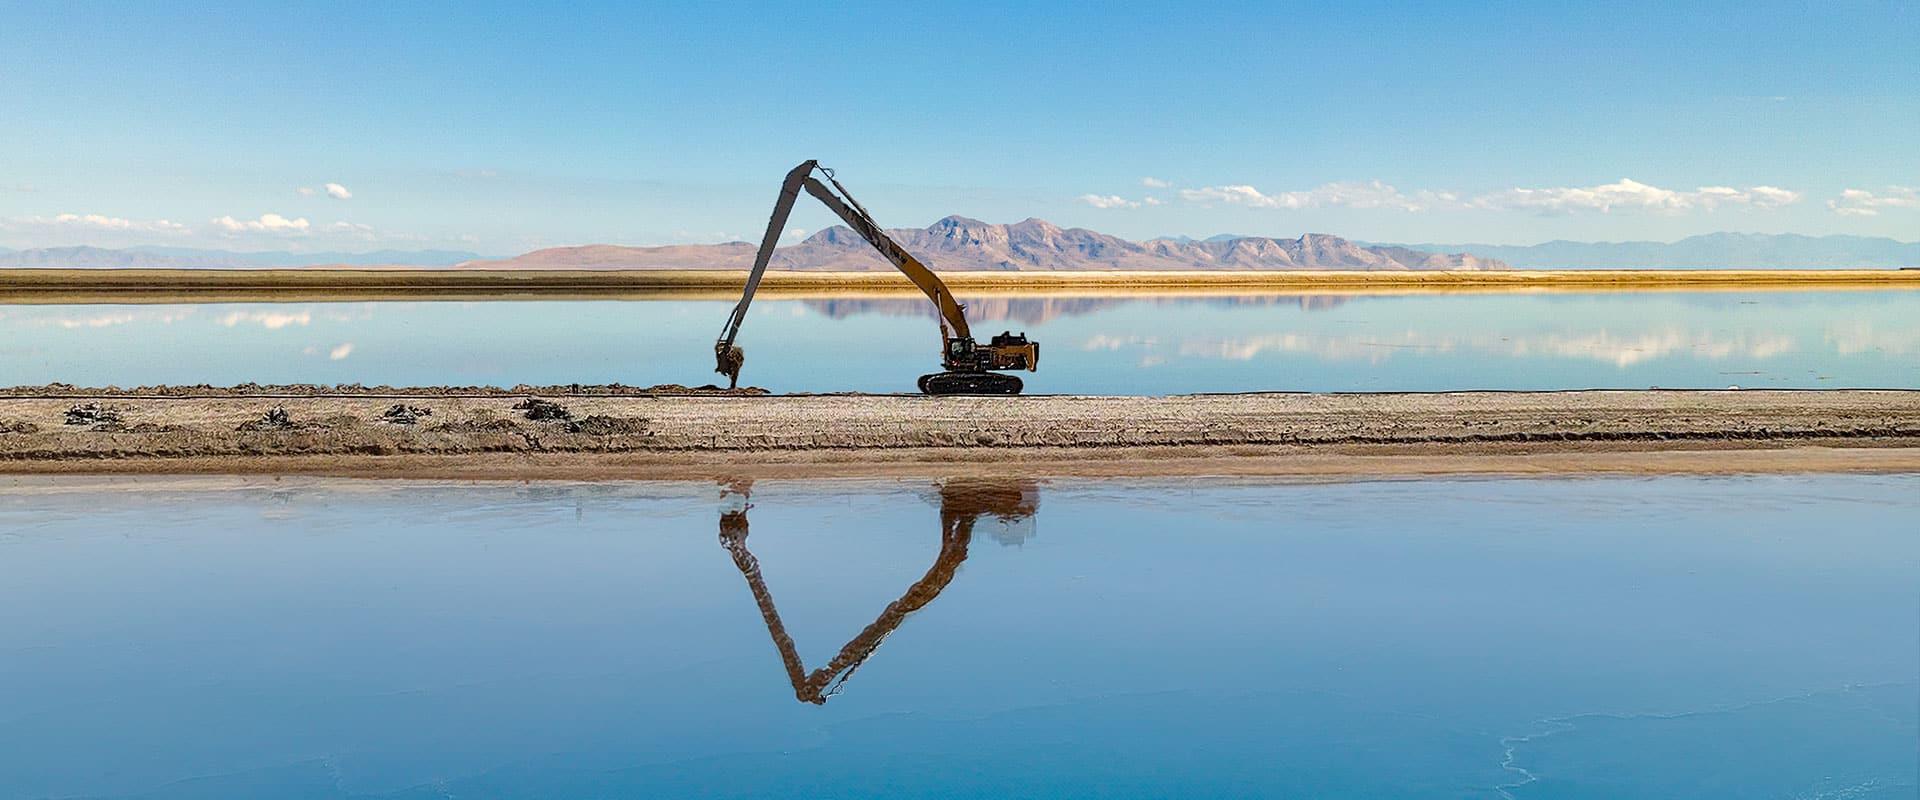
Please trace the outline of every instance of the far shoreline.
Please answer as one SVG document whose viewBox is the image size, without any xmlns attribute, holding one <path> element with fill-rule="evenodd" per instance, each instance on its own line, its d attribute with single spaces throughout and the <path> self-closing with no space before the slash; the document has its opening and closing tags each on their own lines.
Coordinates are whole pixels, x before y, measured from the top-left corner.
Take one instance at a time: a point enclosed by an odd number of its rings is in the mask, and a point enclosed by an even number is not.
<svg viewBox="0 0 1920 800">
<path fill-rule="evenodd" d="M 609 269 L 605 270 L 476 270 L 396 268 L 192 269 L 24 269 L 0 269 L 0 304 L 180 303 L 203 302 L 318 302 L 332 300 L 716 300 L 737 298 L 746 280 L 744 270 Z M 1920 269 L 1763 270 L 1578 270 L 1421 270 L 1417 271 L 1261 270 L 944 271 L 941 276 L 953 290 L 977 297 L 1163 295 L 1507 293 L 1511 292 L 1848 291 L 1920 289 Z M 761 296 L 800 299 L 912 296 L 916 290 L 904 277 L 892 272 L 769 271 L 760 287 Z"/>
</svg>

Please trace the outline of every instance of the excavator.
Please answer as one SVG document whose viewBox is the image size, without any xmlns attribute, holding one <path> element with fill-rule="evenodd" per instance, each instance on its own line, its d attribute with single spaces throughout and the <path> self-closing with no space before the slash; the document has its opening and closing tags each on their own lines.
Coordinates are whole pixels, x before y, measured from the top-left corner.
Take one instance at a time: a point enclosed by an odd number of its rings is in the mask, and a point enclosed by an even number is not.
<svg viewBox="0 0 1920 800">
<path fill-rule="evenodd" d="M 927 395 L 1017 395 L 1024 386 L 1018 376 L 997 373 L 1012 370 L 1035 371 L 1038 359 L 1038 344 L 1008 330 L 982 345 L 973 338 L 962 306 L 936 274 L 894 241 L 836 179 L 833 171 L 810 159 L 793 168 L 785 178 L 741 298 L 732 311 L 715 346 L 716 372 L 728 376 L 730 389 L 736 386 L 745 353 L 733 343 L 802 189 L 812 195 L 860 235 L 932 301 L 939 314 L 943 371 L 920 377 L 917 387 Z"/>
<path fill-rule="evenodd" d="M 878 617 L 843 646 L 825 665 L 809 672 L 801 660 L 794 639 L 788 634 L 762 573 L 759 562 L 747 548 L 750 481 L 735 482 L 722 493 L 738 505 L 722 512 L 719 524 L 719 538 L 748 584 L 799 702 L 823 706 L 909 616 L 932 602 L 950 584 L 967 555 L 977 520 L 990 516 L 1008 524 L 1029 521 L 1037 512 L 1039 500 L 1038 485 L 1032 480 L 1000 478 L 955 478 L 944 481 L 939 487 L 941 546 L 932 566 L 899 597 L 884 608 Z"/>
</svg>

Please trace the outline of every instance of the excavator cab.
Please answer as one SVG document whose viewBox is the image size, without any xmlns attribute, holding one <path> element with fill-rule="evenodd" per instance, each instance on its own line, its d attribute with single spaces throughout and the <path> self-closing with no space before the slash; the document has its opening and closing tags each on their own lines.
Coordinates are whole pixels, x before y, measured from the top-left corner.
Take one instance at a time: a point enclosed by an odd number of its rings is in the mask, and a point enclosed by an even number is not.
<svg viewBox="0 0 1920 800">
<path fill-rule="evenodd" d="M 1024 386 L 1018 376 L 995 374 L 1000 371 L 1037 370 L 1038 344 L 1010 331 L 995 336 L 985 345 L 978 345 L 971 334 L 962 305 L 955 300 L 943 280 L 888 236 L 836 179 L 833 172 L 810 160 L 795 167 L 786 177 L 739 303 L 735 306 L 715 346 L 716 372 L 729 376 L 730 386 L 735 385 L 745 357 L 734 340 L 800 192 L 812 194 L 858 233 L 936 305 L 945 348 L 942 357 L 943 372 L 922 376 L 918 384 L 922 392 L 934 395 L 963 394 L 1017 395 Z M 813 176 L 821 172 L 827 182 Z"/>
</svg>

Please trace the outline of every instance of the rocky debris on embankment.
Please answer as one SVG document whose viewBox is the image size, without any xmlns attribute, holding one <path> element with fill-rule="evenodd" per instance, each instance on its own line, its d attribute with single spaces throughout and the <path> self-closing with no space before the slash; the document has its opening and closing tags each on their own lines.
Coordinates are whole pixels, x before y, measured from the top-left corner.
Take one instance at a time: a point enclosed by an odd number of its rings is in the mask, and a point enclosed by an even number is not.
<svg viewBox="0 0 1920 800">
<path fill-rule="evenodd" d="M 116 425 L 123 421 L 118 408 L 97 403 L 87 403 L 70 407 L 65 413 L 64 425 L 77 426 Z"/>
<path fill-rule="evenodd" d="M 512 406 L 514 410 L 523 412 L 524 417 L 531 421 L 566 421 L 572 419 L 572 414 L 567 408 L 554 402 L 536 398 L 528 398 Z"/>
<path fill-rule="evenodd" d="M 423 407 L 418 407 L 406 404 L 394 404 L 382 413 L 382 421 L 392 424 L 405 425 L 416 425 L 424 418 L 432 415 L 432 409 Z"/>
</svg>

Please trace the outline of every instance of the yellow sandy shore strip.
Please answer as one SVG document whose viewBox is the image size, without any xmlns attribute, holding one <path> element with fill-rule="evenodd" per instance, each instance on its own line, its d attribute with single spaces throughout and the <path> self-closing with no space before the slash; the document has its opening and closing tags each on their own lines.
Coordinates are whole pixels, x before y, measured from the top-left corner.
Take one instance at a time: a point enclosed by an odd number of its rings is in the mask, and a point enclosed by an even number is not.
<svg viewBox="0 0 1920 800">
<path fill-rule="evenodd" d="M 737 297 L 746 273 L 733 270 L 587 270 L 301 269 L 237 270 L 191 269 L 0 269 L 0 303 L 255 302 L 369 299 L 717 299 Z M 1207 295 L 1292 293 L 1359 294 L 1434 292 L 1536 292 L 1920 289 L 1920 270 L 1596 270 L 1428 271 L 1171 271 L 949 272 L 942 276 L 953 290 L 975 296 L 1163 294 Z M 768 296 L 792 297 L 896 296 L 915 291 L 905 278 L 893 272 L 769 271 L 761 287 Z"/>
</svg>

